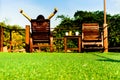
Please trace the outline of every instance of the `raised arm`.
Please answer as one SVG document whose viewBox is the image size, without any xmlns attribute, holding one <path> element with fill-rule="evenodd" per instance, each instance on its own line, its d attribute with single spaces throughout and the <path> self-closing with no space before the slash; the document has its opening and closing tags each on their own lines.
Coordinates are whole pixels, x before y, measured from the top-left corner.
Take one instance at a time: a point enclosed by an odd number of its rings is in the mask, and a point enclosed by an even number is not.
<svg viewBox="0 0 120 80">
<path fill-rule="evenodd" d="M 31 21 L 31 18 L 21 9 L 20 8 L 20 13 L 30 21 Z"/>
<path fill-rule="evenodd" d="M 54 12 L 49 15 L 48 17 L 49 21 L 57 12 L 58 11 L 57 8 L 54 8 Z"/>
</svg>

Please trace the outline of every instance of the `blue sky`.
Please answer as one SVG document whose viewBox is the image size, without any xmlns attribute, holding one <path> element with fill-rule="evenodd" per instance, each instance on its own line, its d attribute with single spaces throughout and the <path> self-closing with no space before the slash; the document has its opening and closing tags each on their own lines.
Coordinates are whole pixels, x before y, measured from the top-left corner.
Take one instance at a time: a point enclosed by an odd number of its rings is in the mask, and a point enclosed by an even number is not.
<svg viewBox="0 0 120 80">
<path fill-rule="evenodd" d="M 62 15 L 62 14 L 67 16 L 67 15 L 72 18 L 74 14 L 77 10 L 90 11 L 94 11 L 101 10 L 99 11 L 103 10 L 103 0 L 0 0 L 0 22 L 5 21 L 6 21 L 7 24 L 11 24 L 12 25 L 17 24 L 21 26 L 25 27 L 25 25 L 29 24 L 30 26 L 30 22 L 24 17 L 19 13 L 19 9 L 23 9 L 32 19 L 36 19 L 36 18 L 39 14 L 43 14 L 45 17 L 46 18 L 48 17 L 51 12 L 53 12 L 53 10 L 56 6 L 58 8 L 58 12 L 51 20 L 51 27 L 55 27 L 60 21 L 55 19 L 58 15 Z M 120 12 L 120 0 L 106 0 L 107 2 L 107 13 L 112 14 L 112 15 L 115 14 L 119 14 Z"/>
</svg>

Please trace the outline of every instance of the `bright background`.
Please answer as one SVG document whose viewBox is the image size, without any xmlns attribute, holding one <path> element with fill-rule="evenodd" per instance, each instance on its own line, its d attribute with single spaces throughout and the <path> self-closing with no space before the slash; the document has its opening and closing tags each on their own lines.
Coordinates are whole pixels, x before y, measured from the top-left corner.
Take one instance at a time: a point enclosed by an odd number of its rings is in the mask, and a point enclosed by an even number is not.
<svg viewBox="0 0 120 80">
<path fill-rule="evenodd" d="M 97 10 L 101 11 L 102 10 L 103 12 L 103 0 L 0 0 L 0 22 L 5 21 L 7 25 L 8 24 L 13 25 L 15 24 L 25 27 L 26 24 L 30 24 L 30 22 L 24 17 L 19 13 L 19 9 L 23 9 L 32 19 L 36 19 L 36 18 L 39 14 L 43 14 L 45 17 L 46 19 L 50 14 L 50 13 L 54 11 L 52 10 L 56 7 L 58 8 L 58 12 L 51 20 L 51 27 L 55 27 L 58 23 L 59 25 L 60 20 L 59 20 L 55 18 L 59 15 L 63 15 L 62 14 L 67 16 L 67 15 L 72 18 L 74 14 L 77 10 L 90 11 L 97 11 Z M 107 2 L 107 13 L 111 14 L 111 15 L 115 14 L 119 14 L 120 12 L 120 0 L 106 0 Z"/>
</svg>

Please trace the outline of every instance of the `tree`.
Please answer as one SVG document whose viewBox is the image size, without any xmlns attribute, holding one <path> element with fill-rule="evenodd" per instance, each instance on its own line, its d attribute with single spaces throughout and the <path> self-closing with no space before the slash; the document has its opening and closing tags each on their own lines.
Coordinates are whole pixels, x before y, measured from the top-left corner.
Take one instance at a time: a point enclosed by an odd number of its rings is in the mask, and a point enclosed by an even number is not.
<svg viewBox="0 0 120 80">
<path fill-rule="evenodd" d="M 120 44 L 120 22 L 119 24 L 120 20 L 120 15 L 118 13 L 117 15 L 113 15 L 110 19 L 110 22 L 108 26 L 109 28 L 108 27 L 109 39 L 109 46 L 113 46 L 111 47 L 117 46 L 117 48 Z"/>
</svg>

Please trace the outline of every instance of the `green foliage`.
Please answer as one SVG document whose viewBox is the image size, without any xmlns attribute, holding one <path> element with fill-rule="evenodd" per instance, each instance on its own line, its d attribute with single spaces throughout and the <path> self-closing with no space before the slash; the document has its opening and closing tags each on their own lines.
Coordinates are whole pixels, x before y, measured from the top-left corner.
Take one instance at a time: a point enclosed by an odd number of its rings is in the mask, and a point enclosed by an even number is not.
<svg viewBox="0 0 120 80">
<path fill-rule="evenodd" d="M 10 43 L 10 31 L 12 35 L 11 37 L 12 39 L 12 45 L 14 49 L 20 49 L 26 46 L 25 45 L 24 43 L 25 41 L 25 30 L 21 30 L 23 29 L 21 26 L 17 25 L 6 25 L 5 22 L 0 22 L 0 26 L 3 27 L 4 27 L 4 46 L 7 46 L 9 49 Z"/>
<path fill-rule="evenodd" d="M 97 53 L 88 53 L 80 54 L 72 53 L 68 54 L 60 53 L 52 53 L 52 55 L 48 53 L 33 53 L 35 54 L 23 53 L 18 54 L 14 53 L 11 54 L 7 53 L 0 53 L 0 65 L 0 80 L 39 80 L 119 80 L 120 78 L 119 73 L 120 75 L 120 63 L 119 65 L 120 59 L 120 54 L 118 53 L 107 53 L 109 54 L 103 53 L 105 54 Z"/>
<path fill-rule="evenodd" d="M 103 19 L 104 15 L 103 11 L 90 12 L 84 11 L 77 11 L 76 13 L 75 11 L 74 18 L 71 18 L 67 16 L 61 15 L 56 18 L 60 18 L 61 19 L 61 23 L 55 28 L 53 32 L 55 37 L 58 38 L 63 38 L 65 36 L 65 32 L 67 32 L 72 31 L 73 33 L 74 36 L 76 31 L 78 31 L 80 35 L 81 33 L 82 35 L 82 23 L 94 23 L 92 22 L 96 23 L 100 23 L 99 24 L 101 28 L 99 29 L 102 31 L 103 22 L 104 20 Z M 74 40 L 71 41 L 71 39 L 68 43 L 68 46 L 71 47 L 77 47 L 77 43 L 76 45 L 77 42 Z M 110 21 L 109 18 L 110 20 L 110 15 L 107 15 L 107 19 L 108 23 Z M 61 45 L 62 45 L 63 48 L 65 46 L 60 43 L 62 42 L 60 42 L 54 45 Z M 62 47 L 60 46 L 58 46 L 60 47 Z"/>
<path fill-rule="evenodd" d="M 108 30 L 109 34 L 109 46 L 119 46 L 120 44 L 120 22 L 119 24 L 120 20 L 120 15 L 115 15 L 111 17 L 109 26 Z"/>
<path fill-rule="evenodd" d="M 63 52 L 64 48 L 64 43 L 62 39 L 56 39 L 58 40 L 54 40 L 54 51 L 59 52 Z"/>
<path fill-rule="evenodd" d="M 16 49 L 20 49 L 24 47 L 25 46 L 24 42 L 25 40 L 25 36 L 19 34 L 19 32 L 17 32 L 13 31 L 12 34 L 12 40 L 13 48 Z"/>
<path fill-rule="evenodd" d="M 71 18 L 67 16 L 61 15 L 56 18 L 60 18 L 61 19 L 61 23 L 54 29 L 53 33 L 55 33 L 54 37 L 55 36 L 56 37 L 63 38 L 65 36 L 65 32 L 72 31 L 74 34 L 77 30 L 81 35 L 82 31 L 82 24 L 85 23 L 99 23 L 100 27 L 100 31 L 103 31 L 104 17 L 104 12 L 102 11 L 89 12 L 87 11 L 76 11 L 73 18 Z M 115 15 L 111 16 L 113 15 L 107 14 L 107 17 L 108 31 L 109 47 L 113 47 L 117 46 L 117 48 L 120 44 L 120 22 L 119 24 L 120 20 L 120 16 L 119 14 Z M 71 42 L 68 42 L 71 48 L 71 44 L 72 46 L 73 47 L 77 46 L 78 45 L 74 45 L 77 43 L 73 41 L 69 41 Z M 61 44 L 60 42 L 56 44 Z"/>
</svg>

